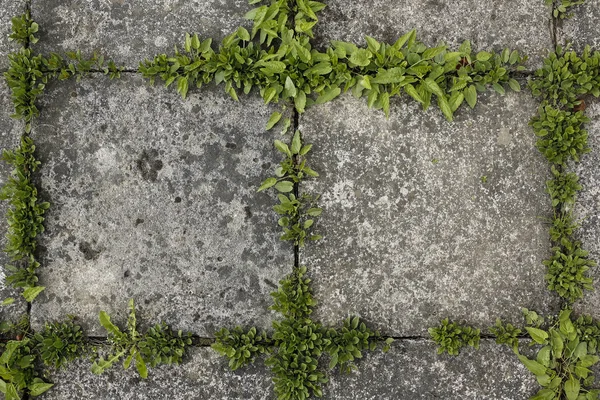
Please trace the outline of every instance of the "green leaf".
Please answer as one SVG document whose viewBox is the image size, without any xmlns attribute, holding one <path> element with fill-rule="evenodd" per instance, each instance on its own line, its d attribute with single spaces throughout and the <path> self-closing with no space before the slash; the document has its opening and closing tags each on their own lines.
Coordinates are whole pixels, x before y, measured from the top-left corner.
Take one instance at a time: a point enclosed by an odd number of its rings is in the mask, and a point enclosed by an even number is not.
<svg viewBox="0 0 600 400">
<path fill-rule="evenodd" d="M 529 327 L 524 328 L 527 330 L 533 340 L 539 344 L 545 344 L 547 339 L 548 339 L 548 334 L 547 332 L 537 328 Z"/>
<path fill-rule="evenodd" d="M 188 78 L 186 77 L 179 77 L 177 81 L 177 87 L 178 94 L 179 92 L 183 99 L 186 99 L 187 94 L 188 90 Z"/>
<path fill-rule="evenodd" d="M 288 193 L 294 190 L 294 186 L 293 182 L 287 181 L 279 181 L 275 186 L 275 187 L 279 192 Z"/>
<path fill-rule="evenodd" d="M 518 355 L 519 360 L 525 365 L 527 369 L 531 371 L 534 375 L 538 376 L 539 375 L 544 375 L 546 372 L 546 367 L 545 367 L 541 364 L 535 361 L 531 360 L 526 357 L 522 355 Z"/>
<path fill-rule="evenodd" d="M 329 88 L 324 90 L 322 94 L 316 99 L 315 103 L 318 104 L 322 104 L 330 101 L 334 99 L 340 95 L 341 91 L 342 90 L 338 87 L 333 87 L 335 88 Z"/>
<path fill-rule="evenodd" d="M 300 136 L 300 131 L 296 130 L 292 141 L 291 150 L 292 154 L 295 155 L 299 154 L 300 151 L 302 147 L 302 144 Z"/>
<path fill-rule="evenodd" d="M 275 146 L 277 150 L 278 150 L 289 157 L 292 157 L 292 154 L 288 146 L 284 143 L 279 140 L 275 140 L 274 143 Z"/>
<path fill-rule="evenodd" d="M 262 184 L 257 191 L 258 192 L 260 192 L 269 188 L 273 186 L 277 183 L 277 179 L 272 177 L 271 178 L 267 178 Z"/>
<path fill-rule="evenodd" d="M 564 386 L 564 392 L 567 398 L 567 400 L 576 400 L 579 395 L 580 391 L 580 381 L 573 376 L 571 376 L 567 381 Z"/>
<path fill-rule="evenodd" d="M 329 369 L 333 369 L 338 363 L 338 353 L 335 353 L 331 355 L 331 359 L 329 365 Z"/>
<path fill-rule="evenodd" d="M 300 90 L 299 90 L 296 97 L 295 96 L 294 101 L 296 109 L 299 113 L 303 113 L 305 111 L 306 101 L 306 95 L 304 91 Z"/>
<path fill-rule="evenodd" d="M 101 325 L 110 333 L 115 336 L 120 336 L 122 333 L 119 328 L 112 323 L 110 317 L 105 311 L 101 311 L 99 314 L 99 320 Z"/>
<path fill-rule="evenodd" d="M 41 286 L 37 286 L 33 287 L 30 287 L 26 288 L 23 292 L 23 296 L 26 300 L 26 301 L 30 303 L 44 290 L 45 290 L 45 287 Z"/>
<path fill-rule="evenodd" d="M 445 116 L 447 120 L 451 122 L 453 119 L 453 112 L 445 96 L 441 96 L 443 97 L 438 97 L 438 105 Z"/>
<path fill-rule="evenodd" d="M 45 392 L 54 386 L 54 384 L 50 383 L 33 383 L 28 386 L 29 391 L 31 396 L 38 396 L 43 393 Z"/>
<path fill-rule="evenodd" d="M 286 78 L 285 84 L 285 88 L 287 92 L 290 97 L 295 98 L 297 94 L 297 90 L 294 83 L 290 77 L 288 75 Z"/>
<path fill-rule="evenodd" d="M 373 52 L 378 52 L 381 46 L 382 45 L 373 38 L 369 36 L 365 36 L 365 38 L 368 44 L 369 50 Z"/>
<path fill-rule="evenodd" d="M 466 100 L 470 107 L 474 108 L 477 102 L 477 91 L 475 86 L 473 85 L 468 86 L 463 92 Z"/>
<path fill-rule="evenodd" d="M 492 56 L 492 54 L 488 52 L 484 51 L 480 51 L 482 52 L 477 53 L 476 58 L 479 62 L 480 61 L 484 62 L 489 60 Z"/>
<path fill-rule="evenodd" d="M 240 39 L 244 41 L 250 41 L 250 35 L 248 31 L 243 27 L 239 27 L 237 31 L 237 34 Z"/>
<path fill-rule="evenodd" d="M 439 97 L 446 97 L 446 95 L 443 90 L 439 86 L 436 81 L 430 78 L 428 78 L 423 81 L 423 83 L 428 91 L 434 94 Z"/>
<path fill-rule="evenodd" d="M 352 53 L 349 59 L 350 62 L 355 65 L 364 67 L 369 65 L 370 64 L 370 60 L 372 57 L 372 53 L 367 49 L 358 49 L 358 50 Z"/>
<path fill-rule="evenodd" d="M 267 123 L 266 128 L 267 131 L 273 128 L 281 118 L 282 116 L 282 114 L 278 112 L 273 112 L 270 117 Z"/>
<path fill-rule="evenodd" d="M 15 301 L 15 299 L 11 297 L 2 301 L 1 306 L 6 306 L 14 303 Z"/>
<path fill-rule="evenodd" d="M 511 89 L 516 92 L 520 92 L 521 88 L 519 82 L 514 79 L 510 78 L 508 83 Z"/>
<path fill-rule="evenodd" d="M 495 91 L 500 94 L 503 95 L 505 94 L 505 90 L 499 83 L 495 83 L 492 85 Z"/>
<path fill-rule="evenodd" d="M 148 376 L 148 371 L 145 363 L 139 351 L 137 351 L 135 356 L 136 362 L 136 367 L 139 374 L 141 378 L 146 379 Z"/>
<path fill-rule="evenodd" d="M 422 104 L 424 103 L 424 101 L 421 97 L 418 92 L 412 84 L 408 84 L 404 86 L 404 88 L 405 92 L 418 102 Z"/>
</svg>

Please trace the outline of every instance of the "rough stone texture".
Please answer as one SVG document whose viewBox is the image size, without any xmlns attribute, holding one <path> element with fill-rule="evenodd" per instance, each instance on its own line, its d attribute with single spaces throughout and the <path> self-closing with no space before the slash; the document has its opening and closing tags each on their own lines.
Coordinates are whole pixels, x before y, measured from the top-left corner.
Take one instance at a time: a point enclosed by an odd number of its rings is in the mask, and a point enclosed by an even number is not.
<svg viewBox="0 0 600 400">
<path fill-rule="evenodd" d="M 39 400 L 70 400 L 90 399 L 99 400 L 184 400 L 227 399 L 264 400 L 273 399 L 271 377 L 261 360 L 257 360 L 255 365 L 246 367 L 235 372 L 230 372 L 226 360 L 209 348 L 190 349 L 191 355 L 188 360 L 180 365 L 164 366 L 149 369 L 148 379 L 140 379 L 134 369 L 124 371 L 119 363 L 112 369 L 99 376 L 90 373 L 91 363 L 88 361 L 79 361 L 71 365 L 65 370 L 52 374 L 49 378 L 56 385 L 43 395 L 38 397 Z"/>
<path fill-rule="evenodd" d="M 211 37 L 217 42 L 241 25 L 249 26 L 243 17 L 251 8 L 246 0 L 169 0 L 91 0 L 75 1 L 53 0 L 32 0 L 32 16 L 39 22 L 41 38 L 35 47 L 38 51 L 47 52 L 51 51 L 63 53 L 69 51 L 79 49 L 91 51 L 95 50 L 120 64 L 124 63 L 128 69 L 137 69 L 139 62 L 147 58 L 152 59 L 156 54 L 172 52 L 174 44 L 181 48 L 185 32 L 197 32 L 202 38 Z"/>
<path fill-rule="evenodd" d="M 315 34 L 320 44 L 333 40 L 343 40 L 365 45 L 364 36 L 368 35 L 392 44 L 403 34 L 416 28 L 419 40 L 433 46 L 443 41 L 452 46 L 457 46 L 465 40 L 472 40 L 474 50 L 492 49 L 499 51 L 506 47 L 517 49 L 530 56 L 529 69 L 537 68 L 549 49 L 553 48 L 552 43 L 550 9 L 544 5 L 543 1 L 513 0 L 496 1 L 492 4 L 477 0 L 458 0 L 448 1 L 432 0 L 422 1 L 400 0 L 373 0 L 366 2 L 347 0 L 329 0 L 326 7 L 320 14 L 320 21 L 315 30 Z"/>
<path fill-rule="evenodd" d="M 593 100 L 587 109 L 586 114 L 592 121 L 586 126 L 589 136 L 588 141 L 592 152 L 583 156 L 581 162 L 574 167 L 574 171 L 580 176 L 580 182 L 584 187 L 578 197 L 574 208 L 577 218 L 581 220 L 581 226 L 576 235 L 583 244 L 583 248 L 589 251 L 592 259 L 600 262 L 600 104 L 599 100 Z M 596 318 L 600 319 L 600 295 L 598 282 L 600 282 L 600 269 L 596 267 L 590 270 L 590 274 L 593 278 L 596 290 L 592 292 L 586 292 L 583 300 L 577 306 L 577 311 L 590 314 Z"/>
<path fill-rule="evenodd" d="M 33 129 L 43 167 L 41 171 L 43 194 L 52 204 L 47 217 L 47 231 L 40 241 L 46 249 L 40 281 L 48 288 L 32 306 L 32 323 L 35 328 L 47 319 L 62 318 L 67 312 L 80 316 L 92 335 L 106 334 L 96 321 L 98 312 L 103 309 L 124 322 L 129 297 L 137 300 L 139 320 L 153 323 L 163 320 L 178 329 L 190 330 L 199 335 L 212 335 L 219 327 L 249 324 L 269 328 L 272 318 L 270 293 L 293 265 L 292 245 L 278 241 L 279 230 L 271 208 L 275 201 L 274 195 L 255 192 L 262 180 L 272 172 L 272 165 L 280 160 L 264 127 L 275 106 L 265 107 L 257 96 L 236 103 L 223 93 L 223 88 L 206 88 L 183 101 L 174 90 L 149 86 L 138 77 L 127 74 L 118 82 L 96 75 L 79 83 L 61 82 L 49 88 L 41 103 L 41 115 Z"/>
<path fill-rule="evenodd" d="M 396 342 L 388 353 L 375 352 L 366 354 L 360 362 L 358 371 L 350 375 L 333 374 L 326 388 L 324 398 L 334 400 L 357 399 L 364 400 L 421 399 L 426 400 L 439 399 L 508 400 L 524 400 L 536 393 L 537 383 L 533 375 L 528 372 L 509 348 L 495 344 L 492 340 L 482 340 L 480 350 L 476 351 L 470 348 L 462 350 L 460 356 L 437 355 L 435 345 L 428 341 L 408 341 Z"/>
<path fill-rule="evenodd" d="M 21 15 L 25 10 L 25 0 L 0 0 L 0 72 L 6 70 L 9 66 L 7 55 L 17 49 L 18 47 L 14 42 L 10 41 L 8 37 L 12 31 L 11 19 L 16 16 Z"/>
<path fill-rule="evenodd" d="M 424 112 L 411 100 L 395 99 L 389 120 L 380 112 L 368 110 L 366 102 L 347 95 L 328 104 L 312 108 L 300 119 L 300 127 L 306 142 L 314 144 L 310 164 L 322 175 L 305 186 L 308 192 L 322 194 L 321 204 L 325 210 L 315 229 L 326 236 L 324 240 L 306 247 L 299 261 L 310 268 L 318 304 L 316 315 L 330 325 L 351 314 L 360 315 L 391 336 L 426 335 L 426 329 L 447 316 L 483 327 L 493 325 L 497 316 L 521 323 L 520 307 L 525 307 L 544 312 L 557 311 L 558 300 L 545 289 L 543 260 L 550 253 L 550 243 L 544 219 L 552 210 L 544 188 L 550 172 L 547 163 L 534 146 L 535 138 L 527 123 L 536 110 L 536 104 L 527 93 L 504 96 L 489 94 L 481 95 L 476 110 L 461 108 L 452 123 L 446 121 L 437 107 Z"/>
<path fill-rule="evenodd" d="M 589 45 L 596 50 L 600 50 L 600 27 L 597 22 L 600 17 L 600 0 L 587 0 L 584 4 L 575 6 L 570 9 L 573 14 L 572 18 L 562 20 L 557 23 L 557 40 L 559 44 L 565 44 L 568 42 L 572 43 L 574 50 L 582 51 L 585 45 Z"/>
<path fill-rule="evenodd" d="M 20 122 L 10 118 L 12 111 L 12 104 L 9 90 L 4 80 L 0 80 L 0 153 L 5 149 L 13 149 L 18 145 L 20 136 L 25 126 Z M 0 301 L 10 297 L 15 298 L 15 302 L 11 305 L 0 308 L 0 321 L 17 321 L 23 314 L 27 312 L 27 307 L 26 303 L 18 291 L 6 286 L 5 281 L 5 273 L 4 266 L 12 264 L 9 258 L 4 252 L 0 251 Z M 8 201 L 0 201 L 0 249 L 4 249 L 6 245 L 6 234 L 8 227 L 6 213 L 9 206 Z M 0 187 L 4 185 L 11 171 L 11 167 L 0 159 Z"/>
</svg>

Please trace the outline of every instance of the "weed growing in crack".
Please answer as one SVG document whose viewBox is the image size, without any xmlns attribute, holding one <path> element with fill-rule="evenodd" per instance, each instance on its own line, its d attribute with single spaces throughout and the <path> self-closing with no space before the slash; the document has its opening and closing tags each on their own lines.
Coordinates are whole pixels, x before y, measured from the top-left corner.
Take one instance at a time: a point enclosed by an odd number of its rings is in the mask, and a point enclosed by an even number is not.
<svg viewBox="0 0 600 400">
<path fill-rule="evenodd" d="M 429 328 L 428 331 L 432 339 L 438 346 L 437 354 L 442 354 L 446 352 L 450 355 L 458 355 L 461 348 L 469 346 L 479 350 L 480 334 L 480 330 L 458 324 L 450 321 L 446 318 L 440 322 L 440 326 Z"/>
<path fill-rule="evenodd" d="M 544 0 L 546 4 L 552 6 L 553 17 L 559 19 L 568 19 L 572 17 L 573 13 L 568 11 L 570 8 L 579 5 L 584 4 L 586 0 Z"/>
</svg>

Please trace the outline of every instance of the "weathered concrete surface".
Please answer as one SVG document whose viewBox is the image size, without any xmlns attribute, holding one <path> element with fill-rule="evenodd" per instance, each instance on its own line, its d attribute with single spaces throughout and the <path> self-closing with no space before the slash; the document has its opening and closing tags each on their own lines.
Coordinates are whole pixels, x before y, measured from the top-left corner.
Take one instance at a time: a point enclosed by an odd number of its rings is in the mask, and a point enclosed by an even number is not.
<svg viewBox="0 0 600 400">
<path fill-rule="evenodd" d="M 12 102 L 10 96 L 10 92 L 3 78 L 0 82 L 0 153 L 5 149 L 13 149 L 18 146 L 19 142 L 24 126 L 21 122 L 10 118 L 12 111 Z M 10 297 L 15 298 L 15 302 L 12 305 L 0 307 L 0 321 L 17 321 L 21 316 L 27 312 L 27 307 L 26 303 L 18 291 L 6 286 L 5 281 L 6 274 L 4 268 L 7 265 L 11 265 L 11 261 L 3 251 L 0 251 L 0 301 Z M 7 241 L 5 236 L 8 228 L 6 215 L 9 205 L 7 201 L 0 201 L 0 250 L 5 248 Z M 0 187 L 2 187 L 8 178 L 12 168 L 6 163 L 0 160 Z"/>
<path fill-rule="evenodd" d="M 479 352 L 469 348 L 462 350 L 459 356 L 437 355 L 435 344 L 429 341 L 410 341 L 395 342 L 388 353 L 375 352 L 366 354 L 358 365 L 358 371 L 348 375 L 332 374 L 330 381 L 326 388 L 324 398 L 335 400 L 357 399 L 364 400 L 420 399 L 427 400 L 435 399 L 462 400 L 524 400 L 535 394 L 538 386 L 533 375 L 528 372 L 509 348 L 495 344 L 493 340 L 482 340 Z"/>
<path fill-rule="evenodd" d="M 575 6 L 570 9 L 573 14 L 572 18 L 562 20 L 557 22 L 557 43 L 563 45 L 567 43 L 572 43 L 574 50 L 582 51 L 586 45 L 590 45 L 594 50 L 600 50 L 600 27 L 597 22 L 600 17 L 600 0 L 587 0 L 584 4 Z"/>
<path fill-rule="evenodd" d="M 497 1 L 492 4 L 476 0 L 461 0 L 449 1 L 429 0 L 425 1 L 397 0 L 373 0 L 366 2 L 347 0 L 329 0 L 326 7 L 320 14 L 320 22 L 315 28 L 315 34 L 318 42 L 322 44 L 332 40 L 343 40 L 365 45 L 364 36 L 368 35 L 380 40 L 392 43 L 403 34 L 413 29 L 417 29 L 418 39 L 429 45 L 436 45 L 442 41 L 452 46 L 457 46 L 465 40 L 471 40 L 475 50 L 491 49 L 499 51 L 506 47 L 518 49 L 531 57 L 527 67 L 534 69 L 541 65 L 542 59 L 546 54 L 546 49 L 553 48 L 550 24 L 550 9 L 544 5 L 544 1 L 513 0 Z"/>
<path fill-rule="evenodd" d="M 346 95 L 328 104 L 312 108 L 300 118 L 300 127 L 306 142 L 314 144 L 311 165 L 322 176 L 303 187 L 309 192 L 322 195 L 323 214 L 316 228 L 326 239 L 307 247 L 301 255 L 300 264 L 308 265 L 319 304 L 315 315 L 331 325 L 350 314 L 357 314 L 391 336 L 424 335 L 428 328 L 447 316 L 481 327 L 493 325 L 496 317 L 521 322 L 520 307 L 526 307 L 548 313 L 557 310 L 557 298 L 546 290 L 542 260 L 551 252 L 545 219 L 552 210 L 544 188 L 549 175 L 548 165 L 534 146 L 535 138 L 527 124 L 537 107 L 528 93 L 510 93 L 505 96 L 486 94 L 480 98 L 475 111 L 463 107 L 455 116 L 455 122 L 447 122 L 436 107 L 424 112 L 411 100 L 394 100 L 389 121 L 381 112 L 368 109 L 365 101 Z"/>
<path fill-rule="evenodd" d="M 99 377 L 90 372 L 91 365 L 90 361 L 79 361 L 58 372 L 51 373 L 49 379 L 56 384 L 52 389 L 37 399 L 44 400 L 78 400 L 82 399 L 107 400 L 156 400 L 160 399 L 171 400 L 188 400 L 227 399 L 264 400 L 273 399 L 271 377 L 262 360 L 257 360 L 255 364 L 234 372 L 230 371 L 226 360 L 209 348 L 190 349 L 188 359 L 180 365 L 164 366 L 149 369 L 148 379 L 140 379 L 133 367 L 127 371 L 123 370 L 120 363 Z"/>
<path fill-rule="evenodd" d="M 16 42 L 9 41 L 9 36 L 12 32 L 11 18 L 21 15 L 25 10 L 25 0 L 0 0 L 0 72 L 5 71 L 9 66 L 7 55 L 19 48 L 15 43 Z"/>
<path fill-rule="evenodd" d="M 119 65 L 123 62 L 128 69 L 136 69 L 141 61 L 147 58 L 151 59 L 157 54 L 172 53 L 174 44 L 182 48 L 185 32 L 196 32 L 203 38 L 212 37 L 216 43 L 242 25 L 250 26 L 243 17 L 251 8 L 246 0 L 213 0 L 199 1 L 177 0 L 168 1 L 160 0 L 96 0 L 92 1 L 32 0 L 32 15 L 40 25 L 41 41 L 34 47 L 41 52 L 63 52 L 79 49 L 98 52 L 115 60 Z"/>
<path fill-rule="evenodd" d="M 358 371 L 348 375 L 340 374 L 338 369 L 329 374 L 330 382 L 324 385 L 324 400 L 342 400 L 357 399 L 364 400 L 421 399 L 426 400 L 441 398 L 451 400 L 466 399 L 523 400 L 535 393 L 537 385 L 534 378 L 520 363 L 512 351 L 506 347 L 497 345 L 490 340 L 483 340 L 479 351 L 465 349 L 458 357 L 438 356 L 433 342 L 411 340 L 394 343 L 390 352 L 384 354 L 379 351 L 365 354 L 358 362 Z M 124 371 L 119 366 L 99 377 L 90 373 L 90 362 L 78 362 L 57 373 L 52 373 L 49 378 L 57 385 L 45 394 L 39 400 L 95 399 L 100 400 L 126 399 L 130 400 L 141 399 L 197 400 L 212 399 L 243 400 L 272 400 L 276 398 L 272 390 L 271 373 L 260 359 L 253 365 L 234 372 L 229 371 L 226 360 L 220 357 L 212 349 L 193 349 L 191 358 L 180 366 L 151 368 L 148 380 L 138 379 L 134 371 Z"/>
<path fill-rule="evenodd" d="M 100 309 L 115 314 L 118 321 L 124 321 L 128 298 L 136 298 L 139 320 L 153 324 L 163 319 L 177 329 L 190 330 L 199 335 L 211 335 L 220 327 L 241 324 L 270 328 L 273 314 L 267 309 L 271 302 L 269 294 L 294 263 L 292 245 L 280 242 L 276 216 L 271 210 L 275 200 L 272 194 L 257 194 L 256 190 L 280 158 L 272 144 L 272 136 L 263 131 L 273 107 L 266 107 L 258 96 L 235 103 L 220 88 L 206 88 L 183 101 L 174 90 L 149 86 L 138 77 L 127 74 L 118 82 L 96 75 L 81 82 L 61 82 L 50 87 L 41 102 L 41 116 L 33 128 L 44 167 L 41 173 L 43 193 L 51 203 L 42 243 L 46 248 L 40 282 L 48 288 L 33 306 L 32 321 L 35 328 L 48 318 L 60 318 L 68 313 L 79 315 L 92 335 L 106 334 L 96 321 Z"/>
<path fill-rule="evenodd" d="M 583 248 L 589 251 L 592 259 L 600 262 L 600 101 L 596 100 L 590 102 L 585 114 L 592 120 L 586 127 L 588 131 L 588 141 L 592 151 L 581 158 L 581 162 L 575 165 L 573 169 L 579 176 L 583 188 L 578 197 L 574 209 L 576 217 L 581 220 L 581 227 L 577 232 L 576 237 L 583 243 Z M 595 292 L 585 292 L 585 298 L 576 306 L 577 311 L 590 314 L 596 318 L 600 318 L 600 291 L 599 293 L 600 271 L 596 266 L 589 271 L 594 280 Z"/>
</svg>

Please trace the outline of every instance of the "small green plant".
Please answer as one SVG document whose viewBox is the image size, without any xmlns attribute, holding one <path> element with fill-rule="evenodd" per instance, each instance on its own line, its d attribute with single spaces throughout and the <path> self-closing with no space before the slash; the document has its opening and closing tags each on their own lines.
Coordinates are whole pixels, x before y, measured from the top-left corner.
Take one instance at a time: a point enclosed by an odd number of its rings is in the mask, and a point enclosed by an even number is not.
<svg viewBox="0 0 600 400">
<path fill-rule="evenodd" d="M 571 309 L 564 309 L 548 328 L 529 326 L 525 328 L 531 339 L 531 344 L 542 346 L 539 350 L 535 359 L 531 359 L 521 354 L 517 347 L 516 352 L 519 359 L 536 377 L 538 382 L 542 388 L 537 394 L 529 399 L 534 400 L 587 400 L 598 399 L 600 391 L 589 388 L 593 381 L 594 377 L 590 368 L 598 363 L 599 359 L 591 350 L 588 343 L 580 333 L 571 317 Z"/>
<path fill-rule="evenodd" d="M 278 140 L 275 140 L 275 147 L 287 157 L 275 171 L 276 176 L 267 178 L 258 189 L 259 192 L 274 187 L 278 192 L 279 205 L 274 206 L 274 210 L 282 217 L 278 221 L 284 232 L 280 239 L 286 241 L 291 241 L 296 245 L 303 247 L 307 239 L 314 241 L 321 239 L 321 235 L 308 235 L 314 224 L 315 218 L 321 215 L 322 210 L 315 205 L 318 198 L 305 193 L 300 196 L 290 193 L 295 190 L 295 185 L 307 177 L 315 177 L 319 175 L 306 165 L 306 157 L 313 145 L 303 145 L 300 132 L 296 130 L 290 146 Z"/>
<path fill-rule="evenodd" d="M 439 354 L 446 352 L 450 355 L 458 355 L 461 348 L 467 346 L 467 345 L 479 350 L 480 334 L 480 329 L 476 329 L 466 326 L 462 326 L 454 322 L 450 322 L 448 318 L 445 319 L 443 319 L 438 327 L 433 327 L 428 329 L 429 334 L 435 343 L 439 346 L 437 352 Z"/>
<path fill-rule="evenodd" d="M 556 292 L 562 297 L 571 303 L 583 297 L 583 290 L 593 290 L 592 280 L 588 275 L 587 271 L 597 264 L 588 258 L 588 252 L 581 249 L 581 244 L 576 241 L 572 241 L 566 237 L 562 237 L 560 245 L 552 249 L 554 253 L 550 259 L 543 261 L 543 263 L 547 268 L 547 272 L 545 278 L 548 284 L 548 289 Z"/>
<path fill-rule="evenodd" d="M 574 221 L 573 217 L 571 212 L 562 212 L 560 213 L 556 213 L 551 223 L 550 230 L 550 237 L 553 242 L 560 243 L 562 240 L 562 238 L 568 238 L 572 237 L 573 233 L 577 230 L 579 226 L 578 222 Z"/>
<path fill-rule="evenodd" d="M 553 10 L 553 17 L 560 19 L 571 18 L 573 14 L 569 12 L 570 8 L 577 5 L 584 4 L 586 0 L 544 0 L 547 5 L 551 5 Z"/>
<path fill-rule="evenodd" d="M 496 343 L 506 345 L 512 348 L 516 352 L 518 351 L 519 339 L 519 335 L 521 334 L 522 330 L 516 327 L 509 323 L 505 324 L 499 319 L 497 318 L 495 326 L 490 328 L 491 333 L 496 336 Z"/>
<path fill-rule="evenodd" d="M 109 343 L 111 344 L 111 351 L 106 360 L 103 356 L 92 365 L 92 373 L 101 374 L 108 369 L 116 362 L 124 358 L 123 368 L 128 369 L 133 361 L 141 378 L 148 378 L 147 363 L 153 367 L 159 364 L 167 364 L 178 363 L 182 360 L 186 347 L 192 344 L 191 334 L 183 334 L 180 330 L 176 335 L 164 324 L 158 324 L 143 335 L 137 331 L 137 323 L 133 298 L 129 303 L 130 312 L 127 322 L 127 331 L 122 331 L 110 321 L 110 316 L 102 310 L 99 317 L 101 325 L 107 330 Z"/>
<path fill-rule="evenodd" d="M 590 152 L 588 144 L 588 133 L 582 126 L 590 121 L 582 111 L 572 112 L 557 109 L 549 105 L 539 107 L 538 115 L 531 120 L 530 125 L 532 125 L 535 133 L 539 138 L 536 144 L 538 149 L 546 158 L 549 162 L 561 165 L 565 165 L 568 160 L 579 161 L 581 155 Z"/>
<path fill-rule="evenodd" d="M 4 394 L 5 400 L 20 400 L 25 392 L 30 396 L 37 396 L 45 392 L 51 388 L 54 384 L 44 382 L 35 370 L 35 363 L 36 357 L 34 350 L 36 342 L 24 336 L 21 340 L 12 340 L 7 342 L 4 346 L 3 352 L 0 358 L 0 392 Z"/>
<path fill-rule="evenodd" d="M 293 273 L 281 281 L 278 290 L 270 294 L 275 301 L 271 309 L 283 314 L 283 320 L 273 322 L 274 333 L 269 338 L 266 333 L 258 334 L 255 328 L 245 331 L 238 327 L 231 331 L 224 328 L 217 333 L 215 342 L 212 346 L 215 350 L 229 359 L 230 368 L 234 370 L 250 363 L 260 354 L 268 354 L 265 364 L 273 371 L 274 389 L 279 400 L 293 400 L 308 399 L 312 395 L 319 397 L 323 394 L 322 385 L 328 381 L 325 372 L 320 368 L 319 359 L 324 354 L 328 354 L 330 358 L 329 369 L 339 366 L 341 371 L 349 372 L 356 368 L 354 360 L 361 357 L 364 350 L 373 350 L 383 342 L 383 351 L 389 351 L 393 338 L 384 339 L 376 332 L 370 330 L 356 317 L 347 319 L 340 330 L 327 328 L 309 318 L 316 303 L 309 286 L 310 280 L 305 276 L 307 267 L 295 268 Z"/>
<path fill-rule="evenodd" d="M 547 181 L 547 191 L 550 195 L 553 207 L 569 205 L 573 205 L 575 201 L 576 193 L 583 188 L 578 182 L 579 178 L 575 173 L 563 173 L 553 166 L 551 169 L 554 179 Z"/>
<path fill-rule="evenodd" d="M 35 334 L 34 337 L 36 343 L 36 350 L 39 354 L 42 361 L 45 365 L 58 369 L 63 367 L 70 362 L 80 357 L 87 352 L 88 346 L 82 330 L 79 325 L 74 324 L 72 315 L 69 319 L 63 322 L 47 323 L 42 331 Z"/>
<path fill-rule="evenodd" d="M 588 353 L 594 355 L 598 353 L 600 341 L 600 324 L 598 321 L 594 321 L 592 317 L 588 315 L 581 315 L 575 322 L 574 320 L 574 325 L 577 331 L 577 334 L 580 339 L 588 344 Z"/>
</svg>

